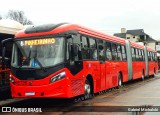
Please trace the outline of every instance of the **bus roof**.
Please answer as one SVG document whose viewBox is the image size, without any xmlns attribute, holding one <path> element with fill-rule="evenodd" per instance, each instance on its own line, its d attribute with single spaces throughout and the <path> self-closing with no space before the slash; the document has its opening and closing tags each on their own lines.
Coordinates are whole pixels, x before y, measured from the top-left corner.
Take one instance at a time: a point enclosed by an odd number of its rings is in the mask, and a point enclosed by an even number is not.
<svg viewBox="0 0 160 115">
<path fill-rule="evenodd" d="M 134 42 L 130 41 L 130 43 L 131 47 L 140 48 L 140 49 L 144 49 L 146 47 L 144 45 L 138 44 Z"/>
<path fill-rule="evenodd" d="M 145 46 L 148 51 L 157 52 L 155 50 L 147 46 L 146 46 L 139 44 L 138 44 L 134 42 L 130 41 L 130 43 L 131 47 L 140 48 L 141 49 L 145 49 Z"/>
<path fill-rule="evenodd" d="M 79 33 L 94 37 L 101 38 L 109 41 L 118 43 L 123 44 L 127 43 L 126 42 L 126 40 L 122 38 L 117 37 L 105 34 L 91 29 L 87 28 L 86 27 L 75 24 L 61 23 L 59 24 L 49 24 L 37 26 L 31 25 L 18 32 L 15 34 L 15 38 L 22 38 L 38 36 L 43 36 L 47 35 L 58 34 L 73 30 L 77 31 Z M 130 43 L 131 47 L 140 48 L 140 49 L 144 49 L 145 47 L 144 45 L 138 44 L 134 42 L 130 41 Z M 152 49 L 148 47 L 147 47 L 147 50 L 155 52 L 156 51 Z"/>
<path fill-rule="evenodd" d="M 74 24 L 61 23 L 63 24 L 56 24 L 58 25 L 50 24 L 39 26 L 32 26 L 27 28 L 23 30 L 18 32 L 15 36 L 17 38 L 31 37 L 36 36 L 42 36 L 46 35 L 57 34 L 65 32 L 72 30 L 75 30 L 82 34 L 83 34 L 99 38 L 106 39 L 104 40 L 112 41 L 118 43 L 125 44 L 125 39 L 116 37 L 115 36 L 111 36 L 94 30 L 78 25 Z"/>
<path fill-rule="evenodd" d="M 148 51 L 157 52 L 151 48 L 147 46 L 146 47 Z"/>
</svg>

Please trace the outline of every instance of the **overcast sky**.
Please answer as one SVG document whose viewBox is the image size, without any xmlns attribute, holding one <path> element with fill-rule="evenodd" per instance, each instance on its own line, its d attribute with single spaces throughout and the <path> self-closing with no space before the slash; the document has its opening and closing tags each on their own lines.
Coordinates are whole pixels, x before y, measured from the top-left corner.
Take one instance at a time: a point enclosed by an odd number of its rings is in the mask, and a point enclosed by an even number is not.
<svg viewBox="0 0 160 115">
<path fill-rule="evenodd" d="M 11 9 L 24 11 L 26 16 L 35 24 L 56 23 L 66 22 L 79 24 L 111 35 L 114 33 L 118 33 L 120 32 L 120 28 L 126 28 L 127 30 L 134 29 L 144 29 L 144 32 L 150 35 L 152 38 L 160 40 L 160 0 L 1 0 L 0 13 L 0 15 L 4 16 L 7 12 L 7 11 Z"/>
</svg>

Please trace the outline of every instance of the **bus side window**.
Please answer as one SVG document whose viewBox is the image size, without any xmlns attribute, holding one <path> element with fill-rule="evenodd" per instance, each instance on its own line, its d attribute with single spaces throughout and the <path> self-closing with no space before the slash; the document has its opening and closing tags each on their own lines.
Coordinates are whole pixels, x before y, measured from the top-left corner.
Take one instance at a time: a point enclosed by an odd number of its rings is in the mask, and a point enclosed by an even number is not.
<svg viewBox="0 0 160 115">
<path fill-rule="evenodd" d="M 144 50 L 141 50 L 142 56 L 142 61 L 146 60 L 143 58 L 145 58 L 144 54 Z"/>
<path fill-rule="evenodd" d="M 152 53 L 151 51 L 151 61 L 154 61 L 153 51 Z"/>
<path fill-rule="evenodd" d="M 96 60 L 98 59 L 98 55 L 97 52 L 98 54 L 97 49 L 96 40 L 91 38 L 89 38 L 90 50 L 90 55 L 91 59 Z"/>
<path fill-rule="evenodd" d="M 153 61 L 155 61 L 155 56 L 153 51 L 152 53 Z"/>
<path fill-rule="evenodd" d="M 148 50 L 148 61 L 151 61 L 150 52 Z"/>
<path fill-rule="evenodd" d="M 117 60 L 117 44 L 113 43 L 112 44 L 112 58 L 113 60 Z"/>
<path fill-rule="evenodd" d="M 117 57 L 119 61 L 122 61 L 122 56 L 121 49 L 121 45 L 119 45 L 121 44 L 117 45 L 117 55 L 118 53 Z"/>
<path fill-rule="evenodd" d="M 139 57 L 138 50 L 136 47 L 135 51 L 136 57 L 136 61 L 139 61 Z"/>
<path fill-rule="evenodd" d="M 123 45 L 121 46 L 122 52 L 122 60 L 125 61 L 127 60 L 126 53 L 125 45 L 124 47 Z"/>
<path fill-rule="evenodd" d="M 139 57 L 139 61 L 142 61 L 142 58 L 141 49 L 138 50 Z"/>
<path fill-rule="evenodd" d="M 135 49 L 136 48 L 132 48 L 132 60 L 135 61 L 136 60 Z"/>
<path fill-rule="evenodd" d="M 82 59 L 82 54 L 81 50 L 82 52 L 81 48 L 80 35 L 78 34 L 76 35 L 72 35 L 73 39 L 73 44 L 76 44 L 78 47 L 78 54 L 79 55 L 75 56 L 75 61 L 83 60 Z"/>
<path fill-rule="evenodd" d="M 87 38 L 88 40 L 88 38 L 84 36 L 81 37 L 81 41 L 82 53 L 82 58 L 85 59 L 90 59 L 89 50 L 89 46 Z"/>
<path fill-rule="evenodd" d="M 104 50 L 103 41 L 104 40 L 98 40 L 98 50 L 99 60 L 105 60 Z"/>
<path fill-rule="evenodd" d="M 155 62 L 157 62 L 157 53 L 154 53 L 155 58 Z"/>
<path fill-rule="evenodd" d="M 106 42 L 105 44 L 106 50 L 106 60 L 112 60 L 111 45 L 111 43 L 110 42 Z"/>
<path fill-rule="evenodd" d="M 152 52 L 150 52 L 151 62 L 152 60 Z"/>
</svg>

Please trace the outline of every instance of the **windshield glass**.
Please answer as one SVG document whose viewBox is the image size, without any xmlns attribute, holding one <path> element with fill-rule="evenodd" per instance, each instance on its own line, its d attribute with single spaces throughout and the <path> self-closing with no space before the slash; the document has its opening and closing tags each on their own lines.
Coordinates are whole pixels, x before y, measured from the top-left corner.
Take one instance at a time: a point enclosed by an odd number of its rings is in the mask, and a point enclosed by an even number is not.
<svg viewBox="0 0 160 115">
<path fill-rule="evenodd" d="M 55 38 L 45 38 L 28 40 L 16 41 L 13 46 L 12 58 L 11 65 L 12 67 L 27 68 L 37 68 L 53 66 L 64 61 L 64 38 L 62 37 L 59 37 Z"/>
</svg>

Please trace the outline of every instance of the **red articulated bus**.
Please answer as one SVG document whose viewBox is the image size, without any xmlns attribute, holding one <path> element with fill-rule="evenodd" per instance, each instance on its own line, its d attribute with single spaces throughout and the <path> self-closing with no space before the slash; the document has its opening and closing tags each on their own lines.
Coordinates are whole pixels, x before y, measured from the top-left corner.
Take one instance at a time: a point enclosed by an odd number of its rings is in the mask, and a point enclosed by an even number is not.
<svg viewBox="0 0 160 115">
<path fill-rule="evenodd" d="M 155 51 L 147 47 L 128 41 L 124 39 L 112 36 L 107 35 L 75 24 L 70 24 L 62 23 L 57 25 L 51 24 L 39 26 L 35 26 L 29 27 L 24 30 L 19 32 L 15 35 L 11 62 L 11 69 L 10 82 L 12 97 L 34 97 L 32 98 L 41 97 L 64 98 L 69 98 L 74 97 L 80 95 L 88 95 L 102 91 L 111 88 L 115 87 L 120 86 L 125 82 L 136 79 L 140 78 L 144 79 L 146 76 L 155 75 L 158 71 L 158 67 L 156 53 Z"/>
</svg>

